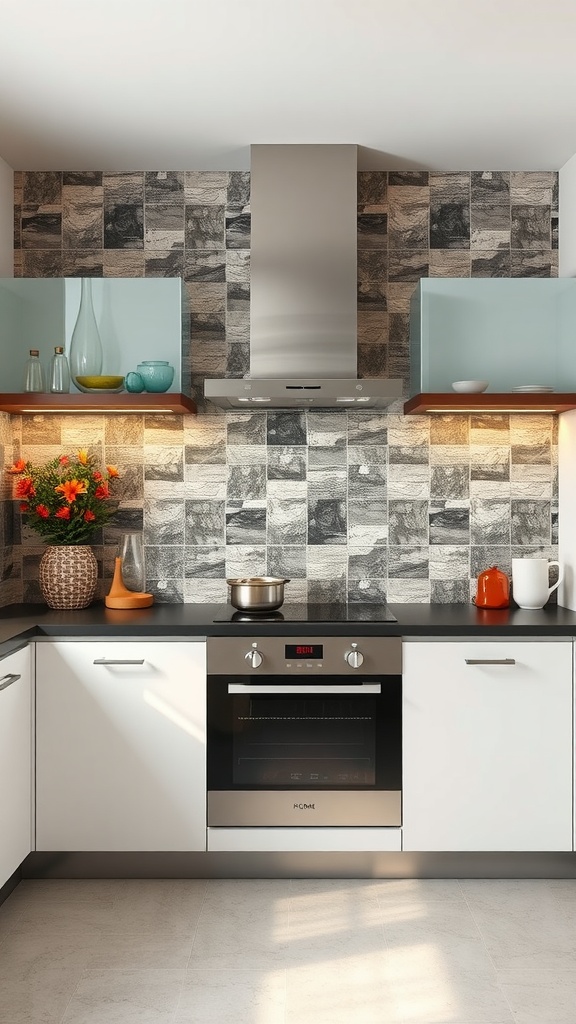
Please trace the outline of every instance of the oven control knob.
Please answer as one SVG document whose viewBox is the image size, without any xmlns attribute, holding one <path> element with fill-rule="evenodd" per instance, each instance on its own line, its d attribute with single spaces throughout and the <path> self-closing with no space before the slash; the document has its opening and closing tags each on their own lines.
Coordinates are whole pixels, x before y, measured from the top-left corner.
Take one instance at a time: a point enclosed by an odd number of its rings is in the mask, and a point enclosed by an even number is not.
<svg viewBox="0 0 576 1024">
<path fill-rule="evenodd" d="M 253 669 L 258 668 L 262 664 L 263 658 L 262 654 L 256 649 L 252 649 L 245 654 L 245 660 L 248 661 Z"/>
<path fill-rule="evenodd" d="M 357 644 L 352 642 L 351 647 L 352 649 L 345 654 L 345 660 L 349 666 L 355 669 L 361 667 L 364 661 L 364 656 L 357 648 Z"/>
</svg>

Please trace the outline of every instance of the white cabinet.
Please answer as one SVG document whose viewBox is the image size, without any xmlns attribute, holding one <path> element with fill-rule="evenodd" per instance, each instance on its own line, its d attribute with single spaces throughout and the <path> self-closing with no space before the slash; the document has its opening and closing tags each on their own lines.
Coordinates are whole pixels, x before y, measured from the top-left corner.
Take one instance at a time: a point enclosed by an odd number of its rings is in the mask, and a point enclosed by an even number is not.
<svg viewBox="0 0 576 1024">
<path fill-rule="evenodd" d="M 206 849 L 206 804 L 205 727 L 206 671 L 205 642 L 155 641 L 77 641 L 38 644 L 37 689 L 37 851 L 186 851 Z"/>
<path fill-rule="evenodd" d="M 5 883 L 32 849 L 32 827 L 33 729 L 32 706 L 31 659 L 30 647 L 26 647 L 0 660 L 0 886 Z"/>
<path fill-rule="evenodd" d="M 406 642 L 403 648 L 404 695 L 403 712 L 403 850 L 411 851 L 572 851 L 572 641 L 513 641 Z"/>
</svg>

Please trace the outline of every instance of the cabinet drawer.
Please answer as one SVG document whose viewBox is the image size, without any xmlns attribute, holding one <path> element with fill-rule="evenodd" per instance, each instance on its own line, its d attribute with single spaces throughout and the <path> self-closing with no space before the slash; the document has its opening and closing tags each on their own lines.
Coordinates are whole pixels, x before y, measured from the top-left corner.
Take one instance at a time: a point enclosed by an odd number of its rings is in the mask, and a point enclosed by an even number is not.
<svg viewBox="0 0 576 1024">
<path fill-rule="evenodd" d="M 401 851 L 401 828 L 243 828 L 239 829 L 219 828 L 208 828 L 207 851 L 267 852 L 315 851 L 328 852 L 366 852 Z"/>
</svg>

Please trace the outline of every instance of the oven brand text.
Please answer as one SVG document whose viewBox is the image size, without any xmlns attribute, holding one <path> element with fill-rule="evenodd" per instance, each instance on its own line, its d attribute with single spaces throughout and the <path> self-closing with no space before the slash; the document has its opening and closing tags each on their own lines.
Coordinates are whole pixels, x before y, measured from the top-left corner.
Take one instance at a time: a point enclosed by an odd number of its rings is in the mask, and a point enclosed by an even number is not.
<svg viewBox="0 0 576 1024">
<path fill-rule="evenodd" d="M 309 809 L 315 810 L 315 803 L 293 803 L 293 809 L 306 810 L 311 810 Z"/>
</svg>

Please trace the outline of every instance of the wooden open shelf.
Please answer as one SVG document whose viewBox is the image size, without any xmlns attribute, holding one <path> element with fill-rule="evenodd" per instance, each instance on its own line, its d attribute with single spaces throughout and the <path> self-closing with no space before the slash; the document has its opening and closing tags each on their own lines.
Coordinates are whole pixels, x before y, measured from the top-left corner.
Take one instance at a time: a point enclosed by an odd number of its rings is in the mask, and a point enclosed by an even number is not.
<svg viewBox="0 0 576 1024">
<path fill-rule="evenodd" d="M 0 411 L 13 414 L 28 413 L 96 413 L 117 412 L 121 413 L 194 414 L 198 411 L 193 400 L 183 394 L 175 393 L 161 393 L 157 394 L 145 392 L 140 394 L 121 392 L 115 394 L 111 393 L 93 394 L 58 394 L 26 393 L 20 394 L 0 393 Z"/>
<path fill-rule="evenodd" d="M 449 393 L 421 393 L 410 398 L 404 405 L 404 414 L 453 413 L 500 413 L 509 412 L 518 413 L 525 412 L 562 413 L 576 408 L 576 393 L 498 393 L 464 394 L 451 392 Z"/>
</svg>

